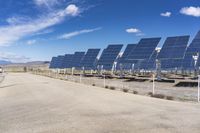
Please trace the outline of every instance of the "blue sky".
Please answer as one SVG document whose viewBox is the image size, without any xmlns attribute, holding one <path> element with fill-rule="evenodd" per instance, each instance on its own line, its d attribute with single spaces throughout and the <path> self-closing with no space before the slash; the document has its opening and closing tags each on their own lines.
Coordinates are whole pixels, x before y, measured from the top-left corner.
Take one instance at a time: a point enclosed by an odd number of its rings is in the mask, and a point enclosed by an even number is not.
<svg viewBox="0 0 200 133">
<path fill-rule="evenodd" d="M 52 56 L 75 52 L 76 51 L 85 51 L 89 48 L 104 48 L 109 44 L 124 44 L 137 43 L 141 38 L 152 37 L 162 37 L 162 41 L 158 46 L 162 46 L 163 42 L 168 36 L 185 35 L 191 35 L 190 42 L 200 28 L 200 4 L 199 0 L 5 0 L 0 2 L 0 59 L 9 60 L 15 62 L 21 62 L 41 60 L 50 60 Z"/>
</svg>

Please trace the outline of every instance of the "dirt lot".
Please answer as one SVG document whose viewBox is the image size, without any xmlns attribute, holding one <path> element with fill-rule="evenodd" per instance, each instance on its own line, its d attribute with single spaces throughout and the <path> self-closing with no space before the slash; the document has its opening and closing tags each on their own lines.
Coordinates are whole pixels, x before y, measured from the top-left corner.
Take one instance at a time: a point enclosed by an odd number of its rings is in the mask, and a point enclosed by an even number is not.
<svg viewBox="0 0 200 133">
<path fill-rule="evenodd" d="M 197 80 L 191 80 L 187 79 L 187 80 L 176 79 L 174 83 L 155 82 L 155 93 L 157 94 L 161 94 L 167 96 L 173 97 L 173 99 L 177 101 L 192 102 L 197 102 L 197 96 L 198 88 L 196 87 L 175 87 L 175 85 L 181 81 L 192 82 L 197 82 Z M 118 90 L 122 91 L 124 89 L 128 89 L 131 94 L 134 90 L 135 91 L 140 95 L 147 95 L 151 92 L 152 92 L 153 85 L 152 80 L 151 78 L 143 82 L 135 81 L 127 82 L 127 80 L 123 79 L 117 79 L 113 78 L 115 79 L 106 79 L 105 81 L 105 85 L 109 87 L 113 87 L 116 89 L 114 90 Z M 81 82 L 82 84 L 93 85 L 100 87 L 104 87 L 104 79 L 97 77 L 83 77 L 82 75 L 81 80 Z M 54 78 L 58 78 L 63 79 L 74 82 L 79 82 L 80 84 L 80 76 L 65 75 L 61 75 L 54 73 L 44 72 L 40 72 L 42 73 L 36 73 L 39 74 L 53 77 Z M 137 79 L 140 77 L 136 77 Z"/>
<path fill-rule="evenodd" d="M 16 73 L 14 74 L 8 74 L 4 82 L 0 86 L 0 132 L 3 133 L 131 133 L 135 132 L 146 133 L 169 133 L 173 132 L 182 133 L 189 133 L 187 132 L 199 133 L 200 129 L 200 104 L 194 103 L 188 103 L 171 101 L 156 99 L 144 96 L 140 96 L 122 92 L 109 90 L 97 87 L 90 86 L 46 77 L 22 73 Z"/>
</svg>

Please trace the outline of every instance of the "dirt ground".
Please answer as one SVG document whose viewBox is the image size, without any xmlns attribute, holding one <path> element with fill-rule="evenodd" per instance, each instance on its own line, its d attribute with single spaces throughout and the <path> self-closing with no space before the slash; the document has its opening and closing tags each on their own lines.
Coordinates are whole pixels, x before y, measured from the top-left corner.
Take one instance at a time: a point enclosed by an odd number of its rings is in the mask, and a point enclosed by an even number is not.
<svg viewBox="0 0 200 133">
<path fill-rule="evenodd" d="M 56 79 L 25 73 L 9 73 L 6 77 L 2 84 L 0 84 L 0 132 L 3 133 L 147 133 L 170 133 L 174 132 L 179 133 L 186 133 L 190 132 L 195 133 L 199 133 L 200 129 L 200 104 L 196 103 L 189 103 L 163 100 L 142 96 L 125 93 L 118 91 L 114 91 L 97 87 L 81 84 Z"/>
</svg>

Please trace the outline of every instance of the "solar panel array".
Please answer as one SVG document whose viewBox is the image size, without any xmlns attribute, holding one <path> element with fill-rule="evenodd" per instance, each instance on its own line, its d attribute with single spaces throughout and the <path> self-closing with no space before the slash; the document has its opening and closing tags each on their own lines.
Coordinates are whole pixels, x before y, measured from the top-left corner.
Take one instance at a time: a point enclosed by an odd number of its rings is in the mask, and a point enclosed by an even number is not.
<svg viewBox="0 0 200 133">
<path fill-rule="evenodd" d="M 165 70 L 168 69 L 175 69 L 173 68 L 188 70 L 194 70 L 194 61 L 193 56 L 200 53 L 200 31 L 199 31 L 192 42 L 189 46 L 187 46 L 190 36 L 182 36 L 168 37 L 165 41 L 159 53 L 156 48 L 161 39 L 160 37 L 156 38 L 144 38 L 140 40 L 138 44 L 129 44 L 120 58 L 117 58 L 123 46 L 122 44 L 116 45 L 110 45 L 105 49 L 103 51 L 99 59 L 100 60 L 96 59 L 101 49 L 88 49 L 87 53 L 83 52 L 76 52 L 73 54 L 66 54 L 65 56 L 61 56 L 53 57 L 50 64 L 50 68 L 73 68 L 71 67 L 79 68 L 83 67 L 87 70 L 88 69 L 95 69 L 99 66 L 106 70 L 111 70 L 115 61 L 117 62 L 117 70 L 123 65 L 123 69 L 131 69 L 134 63 L 135 69 L 156 70 L 156 61 L 157 59 L 161 61 L 161 69 Z M 197 64 L 198 67 L 200 67 L 200 59 L 199 57 Z"/>
<path fill-rule="evenodd" d="M 179 36 L 175 37 L 168 37 L 164 43 L 164 44 L 157 58 L 161 60 L 161 68 L 164 69 L 176 68 L 180 68 L 182 67 L 182 63 L 184 56 L 185 52 L 189 39 L 190 36 Z"/>
<path fill-rule="evenodd" d="M 49 68 L 56 68 L 56 66 L 57 60 L 56 62 L 57 57 L 52 57 Z"/>
<path fill-rule="evenodd" d="M 130 54 L 131 51 L 135 49 L 137 44 L 128 44 L 123 54 L 122 55 L 119 59 L 117 63 L 117 69 L 123 69 L 128 70 L 126 69 L 131 69 L 131 68 L 132 62 L 131 64 L 130 60 L 127 59 L 129 54 Z"/>
<path fill-rule="evenodd" d="M 198 54 L 196 53 L 200 53 L 200 31 L 199 31 L 192 42 L 187 49 L 185 55 L 184 59 L 182 63 L 183 68 L 186 69 L 194 69 L 194 62 L 193 55 Z M 200 66 L 200 60 L 199 58 L 197 65 L 198 66 Z"/>
<path fill-rule="evenodd" d="M 81 66 L 81 64 L 80 64 L 85 54 L 85 52 L 75 52 L 73 56 L 72 55 L 72 59 L 70 63 L 71 67 L 80 68 Z"/>
<path fill-rule="evenodd" d="M 64 58 L 63 64 L 63 68 L 71 68 L 72 66 L 72 64 L 71 63 L 74 55 L 72 54 L 66 54 Z"/>
<path fill-rule="evenodd" d="M 118 44 L 120 45 L 110 45 L 105 49 L 104 49 L 100 58 L 97 63 L 98 66 L 103 66 L 103 69 L 107 70 L 111 70 L 113 66 L 113 64 L 120 52 L 123 46 L 124 45 Z"/>
<path fill-rule="evenodd" d="M 153 53 L 148 60 L 146 60 L 142 61 L 140 65 L 140 69 L 151 70 L 155 70 L 156 68 L 156 61 L 158 53 L 157 49 L 156 51 L 155 49 Z"/>
<path fill-rule="evenodd" d="M 84 67 L 85 70 L 88 70 L 95 69 L 95 64 L 97 60 L 97 57 L 100 51 L 100 49 L 88 49 L 87 53 L 86 53 L 81 62 L 81 67 Z"/>
</svg>

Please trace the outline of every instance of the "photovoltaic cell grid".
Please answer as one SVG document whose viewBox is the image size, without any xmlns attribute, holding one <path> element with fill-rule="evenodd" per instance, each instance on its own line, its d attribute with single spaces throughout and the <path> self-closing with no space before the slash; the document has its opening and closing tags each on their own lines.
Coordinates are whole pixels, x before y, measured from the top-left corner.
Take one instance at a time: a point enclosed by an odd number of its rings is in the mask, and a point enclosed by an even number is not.
<svg viewBox="0 0 200 133">
<path fill-rule="evenodd" d="M 87 53 L 86 53 L 81 62 L 81 67 L 84 67 L 85 70 L 88 70 L 95 69 L 95 64 L 97 60 L 97 57 L 100 51 L 100 49 L 88 49 Z"/>
<path fill-rule="evenodd" d="M 153 53 L 158 44 L 161 39 L 162 38 L 144 38 L 143 40 L 142 38 L 134 50 L 132 50 L 128 56 L 128 58 L 127 59 L 131 61 L 136 61 L 149 59 Z"/>
<path fill-rule="evenodd" d="M 176 37 L 168 37 L 165 42 L 158 56 L 158 60 L 159 58 L 161 62 L 161 68 L 164 69 L 176 68 L 180 68 L 182 67 L 182 63 L 184 56 L 185 52 L 189 39 L 190 36 L 178 36 Z"/>
<path fill-rule="evenodd" d="M 124 45 L 119 44 L 121 45 L 110 45 L 105 49 L 104 49 L 100 58 L 98 61 L 97 65 L 102 66 L 103 66 L 103 69 L 107 70 L 111 70 L 113 66 L 113 64 L 120 52 L 123 46 Z"/>
<path fill-rule="evenodd" d="M 127 61 L 127 58 L 131 51 L 134 50 L 137 44 L 128 44 L 124 52 L 120 58 L 119 59 L 117 65 L 117 69 L 120 70 L 118 69 L 123 69 L 127 70 L 131 69 L 132 64 L 131 63 L 128 59 Z"/>
<path fill-rule="evenodd" d="M 64 56 L 60 56 L 62 55 L 55 57 L 52 58 L 52 62 L 50 68 L 62 68 L 62 64 L 63 62 Z"/>
<path fill-rule="evenodd" d="M 56 61 L 57 57 L 52 57 L 52 60 L 51 60 L 49 68 L 56 68 Z"/>
<path fill-rule="evenodd" d="M 128 58 L 128 57 L 131 52 L 132 51 L 136 48 L 137 44 L 128 44 L 123 54 L 121 55 L 123 56 L 119 59 L 119 63 L 127 63 L 130 61 L 126 59 Z"/>
<path fill-rule="evenodd" d="M 66 54 L 63 61 L 63 68 L 71 68 L 72 67 L 71 63 L 74 55 L 72 54 Z"/>
<path fill-rule="evenodd" d="M 81 66 L 81 64 L 80 64 L 85 54 L 85 52 L 75 52 L 72 58 L 71 63 L 71 67 L 80 68 Z"/>
<path fill-rule="evenodd" d="M 195 37 L 192 42 L 189 46 L 186 51 L 185 56 L 182 63 L 183 69 L 188 69 L 190 70 L 195 68 L 194 66 L 194 62 L 193 55 L 197 55 L 195 54 L 200 53 L 200 30 Z M 200 65 L 200 58 L 197 63 L 198 68 Z"/>
<path fill-rule="evenodd" d="M 150 70 L 155 70 L 156 68 L 156 61 L 158 53 L 157 50 L 155 50 L 150 58 L 147 60 L 142 61 L 141 65 L 140 66 L 141 69 Z"/>
</svg>

